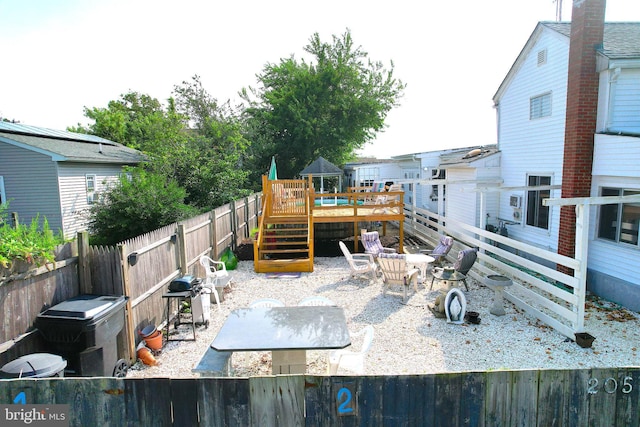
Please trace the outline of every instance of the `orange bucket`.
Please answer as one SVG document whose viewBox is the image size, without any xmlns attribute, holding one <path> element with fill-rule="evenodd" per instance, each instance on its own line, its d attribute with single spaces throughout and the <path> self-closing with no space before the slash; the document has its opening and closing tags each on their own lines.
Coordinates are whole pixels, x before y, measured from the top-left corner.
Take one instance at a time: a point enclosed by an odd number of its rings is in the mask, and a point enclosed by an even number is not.
<svg viewBox="0 0 640 427">
<path fill-rule="evenodd" d="M 163 338 L 162 331 L 160 330 L 156 330 L 156 332 L 147 337 L 144 338 L 144 339 L 146 346 L 153 350 L 161 350 L 163 345 Z"/>
</svg>

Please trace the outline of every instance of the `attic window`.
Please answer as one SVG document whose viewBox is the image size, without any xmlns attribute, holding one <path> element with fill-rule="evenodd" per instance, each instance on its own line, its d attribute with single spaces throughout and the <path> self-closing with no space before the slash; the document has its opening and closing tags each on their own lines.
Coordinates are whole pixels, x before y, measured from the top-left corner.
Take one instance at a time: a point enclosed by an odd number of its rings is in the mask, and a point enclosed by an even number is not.
<svg viewBox="0 0 640 427">
<path fill-rule="evenodd" d="M 537 56 L 537 65 L 540 66 L 546 64 L 547 60 L 547 50 L 545 49 L 538 51 Z"/>
</svg>

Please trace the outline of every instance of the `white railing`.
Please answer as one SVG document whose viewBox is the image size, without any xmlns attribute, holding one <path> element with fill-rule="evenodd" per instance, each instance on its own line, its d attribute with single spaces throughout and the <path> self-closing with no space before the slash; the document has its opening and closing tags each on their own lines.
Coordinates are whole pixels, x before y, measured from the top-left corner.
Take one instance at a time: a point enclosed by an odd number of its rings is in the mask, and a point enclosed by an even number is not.
<svg viewBox="0 0 640 427">
<path fill-rule="evenodd" d="M 496 274 L 508 277 L 513 281 L 513 285 L 506 288 L 504 292 L 506 298 L 516 306 L 564 335 L 573 339 L 575 332 L 582 332 L 584 328 L 584 311 L 586 291 L 585 281 L 579 279 L 587 271 L 584 262 L 514 240 L 496 233 L 440 216 L 435 213 L 409 205 L 411 210 L 405 209 L 405 232 L 434 245 L 440 234 L 447 234 L 453 237 L 457 243 L 449 255 L 456 256 L 459 249 L 466 247 L 479 247 L 478 260 L 469 274 L 482 283 L 487 275 Z M 558 270 L 558 265 L 575 272 L 572 276 Z"/>
</svg>

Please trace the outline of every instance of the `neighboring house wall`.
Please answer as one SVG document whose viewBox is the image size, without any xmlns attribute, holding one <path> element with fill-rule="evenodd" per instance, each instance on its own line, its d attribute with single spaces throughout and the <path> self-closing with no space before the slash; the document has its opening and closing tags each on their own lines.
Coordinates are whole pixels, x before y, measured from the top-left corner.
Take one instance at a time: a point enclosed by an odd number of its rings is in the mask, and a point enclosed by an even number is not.
<svg viewBox="0 0 640 427">
<path fill-rule="evenodd" d="M 446 207 L 447 217 L 468 224 L 476 226 L 478 225 L 479 194 L 474 191 L 477 185 L 470 181 L 476 180 L 476 172 L 475 168 L 447 168 L 447 180 L 451 182 L 447 184 L 446 197 Z M 461 184 L 454 183 L 456 181 L 468 181 Z"/>
<path fill-rule="evenodd" d="M 0 141 L 0 173 L 3 177 L 5 192 L 10 212 L 19 212 L 19 221 L 24 224 L 28 224 L 39 215 L 41 220 L 46 217 L 50 228 L 55 231 L 63 229 L 58 190 L 57 175 L 56 171 L 57 165 L 49 156 L 11 145 Z"/>
<path fill-rule="evenodd" d="M 563 142 L 566 107 L 566 83 L 569 43 L 567 38 L 552 31 L 542 29 L 528 54 L 502 94 L 498 106 L 498 147 L 502 154 L 502 169 L 503 187 L 520 187 L 528 185 L 528 176 L 550 176 L 552 186 L 562 183 Z M 559 224 L 559 210 L 551 209 L 548 229 L 526 225 L 527 199 L 525 191 L 503 193 L 500 197 L 500 218 L 513 218 L 513 209 L 509 204 L 510 195 L 518 195 L 522 197 L 522 218 L 519 223 L 508 227 L 510 237 L 545 249 L 556 250 Z M 530 119 L 531 98 L 549 93 L 551 103 L 550 115 L 538 118 Z M 547 57 L 542 65 L 538 63 L 539 54 Z M 552 193 L 552 197 L 560 197 L 559 191 Z"/>
<path fill-rule="evenodd" d="M 101 193 L 116 182 L 121 172 L 121 166 L 110 164 L 78 163 L 69 163 L 65 162 L 59 164 L 59 177 L 62 206 L 62 214 L 65 233 L 65 238 L 71 238 L 79 231 L 87 230 L 90 209 L 92 205 L 91 200 L 98 202 Z M 94 188 L 93 195 L 87 191 L 87 174 L 94 178 Z"/>
</svg>

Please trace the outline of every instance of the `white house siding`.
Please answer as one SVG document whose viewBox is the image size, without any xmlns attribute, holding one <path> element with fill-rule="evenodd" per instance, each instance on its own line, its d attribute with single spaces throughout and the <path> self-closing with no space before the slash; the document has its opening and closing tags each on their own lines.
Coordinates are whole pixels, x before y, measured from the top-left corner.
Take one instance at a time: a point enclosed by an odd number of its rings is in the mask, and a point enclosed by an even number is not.
<svg viewBox="0 0 640 427">
<path fill-rule="evenodd" d="M 601 187 L 609 187 L 635 189 L 640 189 L 640 177 L 638 166 L 640 162 L 640 138 L 605 135 L 596 135 L 595 138 L 592 186 L 592 196 L 599 196 Z M 602 273 L 640 286 L 640 276 L 638 272 L 638 258 L 640 254 L 640 247 L 624 244 L 620 244 L 606 240 L 597 238 L 598 208 L 594 206 L 591 210 L 590 234 L 591 238 L 589 246 L 588 268 Z"/>
<path fill-rule="evenodd" d="M 86 181 L 86 175 L 91 174 L 95 175 L 95 186 L 96 200 L 98 194 L 102 191 L 106 190 L 109 185 L 116 182 L 122 169 L 119 165 L 79 163 L 60 163 L 59 170 L 59 188 L 61 196 L 62 212 L 62 216 L 64 225 L 65 237 L 70 238 L 74 237 L 78 231 L 86 230 L 88 222 L 90 205 L 87 200 Z"/>
<path fill-rule="evenodd" d="M 447 168 L 447 178 L 448 182 L 446 192 L 446 207 L 447 217 L 468 224 L 477 225 L 477 220 L 479 209 L 479 193 L 475 192 L 476 184 L 472 183 L 476 178 L 476 170 L 471 168 Z M 455 185 L 454 181 L 468 181 L 470 182 Z"/>
<path fill-rule="evenodd" d="M 633 69 L 622 69 L 617 76 L 613 73 L 610 89 L 610 104 L 608 116 L 607 130 L 611 132 L 633 133 L 640 134 L 640 69 L 637 68 Z"/>
<path fill-rule="evenodd" d="M 564 129 L 566 106 L 566 86 L 568 63 L 569 39 L 550 30 L 544 29 L 498 101 L 498 147 L 502 154 L 502 169 L 503 185 L 509 187 L 526 186 L 528 175 L 552 175 L 552 184 L 560 184 L 562 177 Z M 510 237 L 547 249 L 553 250 L 557 249 L 557 236 L 559 225 L 559 210 L 551 209 L 549 230 L 524 225 L 524 217 L 519 225 L 512 225 L 508 227 Z M 530 98 L 544 93 L 551 93 L 551 116 L 530 120 Z M 499 218 L 513 219 L 513 209 L 509 205 L 509 196 L 513 194 L 522 196 L 523 203 L 522 212 L 526 212 L 526 200 L 524 191 L 501 194 Z M 537 63 L 538 52 L 547 49 L 547 62 L 539 67 Z M 553 197 L 559 197 L 560 191 L 551 193 Z"/>
<path fill-rule="evenodd" d="M 60 211 L 60 203 L 57 190 L 56 165 L 49 156 L 25 149 L 0 141 L 0 176 L 3 176 L 5 191 L 10 211 L 20 212 L 19 221 L 24 224 L 28 224 L 39 215 L 41 220 L 46 217 L 50 228 L 54 231 L 62 230 L 62 221 Z"/>
</svg>

